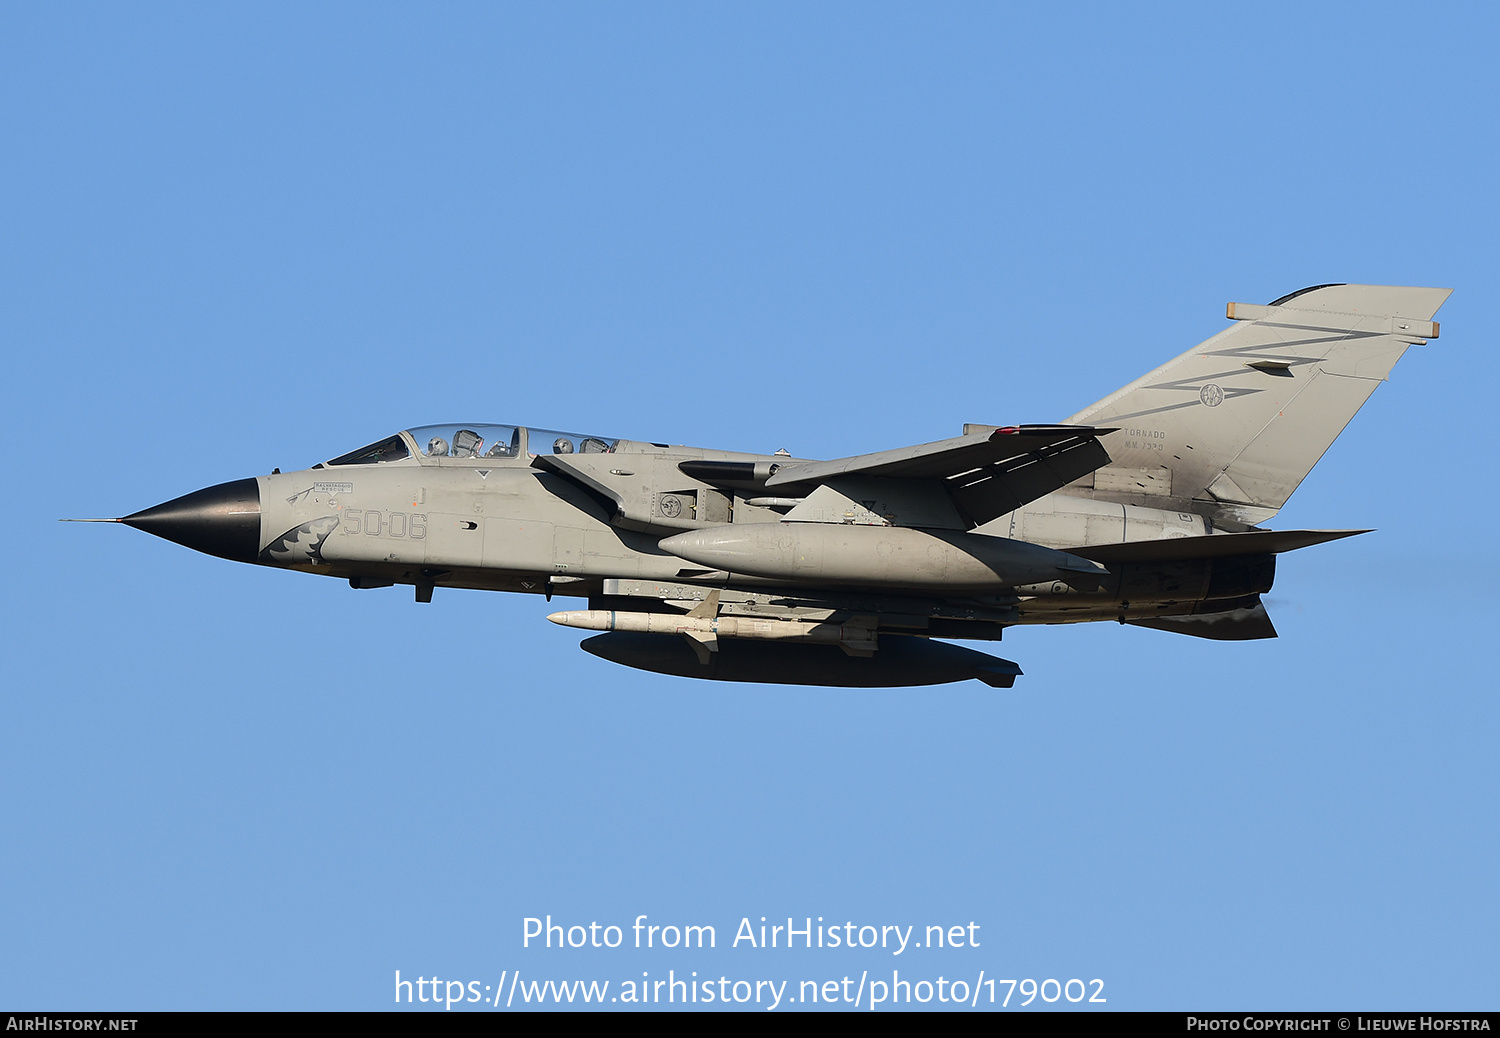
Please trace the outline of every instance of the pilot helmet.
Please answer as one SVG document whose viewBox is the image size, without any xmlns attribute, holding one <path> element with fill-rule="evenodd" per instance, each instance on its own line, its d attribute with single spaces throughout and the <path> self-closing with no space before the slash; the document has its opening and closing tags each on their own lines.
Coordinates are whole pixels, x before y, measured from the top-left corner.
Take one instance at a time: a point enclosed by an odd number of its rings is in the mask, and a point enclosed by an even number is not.
<svg viewBox="0 0 1500 1038">
<path fill-rule="evenodd" d="M 449 451 L 449 446 L 446 440 L 440 437 L 433 437 L 430 441 L 428 447 L 427 454 L 432 457 L 443 457 L 448 455 Z"/>
</svg>

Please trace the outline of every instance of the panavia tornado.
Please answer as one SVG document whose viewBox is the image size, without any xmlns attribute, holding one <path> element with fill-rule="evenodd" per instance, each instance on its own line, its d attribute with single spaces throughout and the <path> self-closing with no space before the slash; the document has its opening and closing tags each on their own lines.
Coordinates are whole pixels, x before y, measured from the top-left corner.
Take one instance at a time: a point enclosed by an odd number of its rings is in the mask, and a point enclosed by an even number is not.
<svg viewBox="0 0 1500 1038">
<path fill-rule="evenodd" d="M 997 640 L 1012 626 L 1109 620 L 1213 639 L 1259 639 L 1277 635 L 1259 596 L 1272 587 L 1276 554 L 1365 531 L 1263 529 L 1407 349 L 1439 335 L 1433 318 L 1450 289 L 1336 284 L 1302 289 L 1266 305 L 1228 304 L 1229 328 L 1056 425 L 965 425 L 955 438 L 829 461 L 731 452 L 497 424 L 457 423 L 412 428 L 301 471 L 257 476 L 210 487 L 115 521 L 225 559 L 336 577 L 359 589 L 412 585 L 417 603 L 430 602 L 436 588 L 470 588 L 576 598 L 586 607 L 551 613 L 552 622 L 601 633 L 581 643 L 594 656 L 647 671 L 718 680 L 863 687 L 924 685 L 971 679 L 1010 688 L 1021 671 L 1015 663 L 944 640 Z"/>
</svg>

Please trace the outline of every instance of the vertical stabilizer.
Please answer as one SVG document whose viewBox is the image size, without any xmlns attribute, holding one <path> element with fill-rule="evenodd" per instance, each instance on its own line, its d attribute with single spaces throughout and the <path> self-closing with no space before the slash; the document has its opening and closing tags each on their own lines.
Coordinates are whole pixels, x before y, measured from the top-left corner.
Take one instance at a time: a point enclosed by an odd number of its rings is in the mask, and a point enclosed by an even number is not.
<svg viewBox="0 0 1500 1038">
<path fill-rule="evenodd" d="M 1325 285 L 1302 290 L 1265 305 L 1229 303 L 1230 328 L 1066 420 L 1066 424 L 1120 427 L 1104 441 L 1113 462 L 1092 474 L 1094 496 L 1166 507 L 1194 507 L 1220 520 L 1252 524 L 1272 518 L 1408 348 L 1437 336 L 1439 327 L 1432 319 L 1450 289 L 1359 285 Z"/>
</svg>

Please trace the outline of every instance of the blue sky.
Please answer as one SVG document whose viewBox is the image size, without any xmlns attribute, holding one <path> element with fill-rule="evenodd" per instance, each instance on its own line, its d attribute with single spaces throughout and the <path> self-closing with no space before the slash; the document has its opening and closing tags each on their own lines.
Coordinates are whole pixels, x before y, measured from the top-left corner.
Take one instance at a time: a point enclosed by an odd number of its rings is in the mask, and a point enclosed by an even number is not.
<svg viewBox="0 0 1500 1038">
<path fill-rule="evenodd" d="M 1109 1009 L 1495 1008 L 1497 838 L 1491 461 L 1496 367 L 1496 16 L 1482 5 L 1030 6 L 960 5 L 283 5 L 141 5 L 20 6 L 0 11 L 0 331 L 10 504 L 0 515 L 11 554 L 0 721 L 0 1005 L 16 1008 L 386 1008 L 401 976 L 635 979 L 643 973 L 824 981 L 850 975 L 1104 979 Z M 1273 525 L 1377 528 L 1378 533 L 1283 556 L 1269 602 L 1281 639 L 1233 646 L 1108 624 L 1013 630 L 1000 652 L 1026 669 L 1017 686 L 850 691 L 698 683 L 621 669 L 582 653 L 540 599 L 440 590 L 433 602 L 212 559 L 127 529 L 57 524 L 59 516 L 119 515 L 228 479 L 309 465 L 409 425 L 449 420 L 517 422 L 679 443 L 830 458 L 955 435 L 962 423 L 1059 420 L 1221 329 L 1224 307 L 1330 281 L 1452 286 L 1439 341 L 1409 353 Z M 725 948 L 743 916 L 904 925 L 980 923 L 980 947 L 905 952 Z M 720 936 L 714 951 L 523 949 L 522 919 L 549 914 L 570 924 L 708 923 Z"/>
</svg>

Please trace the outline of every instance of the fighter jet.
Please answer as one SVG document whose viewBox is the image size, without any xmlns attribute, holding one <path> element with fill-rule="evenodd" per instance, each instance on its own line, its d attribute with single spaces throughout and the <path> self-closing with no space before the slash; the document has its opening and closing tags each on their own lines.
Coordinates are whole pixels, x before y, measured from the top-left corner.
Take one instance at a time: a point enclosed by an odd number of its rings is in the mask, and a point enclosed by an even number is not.
<svg viewBox="0 0 1500 1038">
<path fill-rule="evenodd" d="M 256 476 L 213 486 L 115 520 L 213 556 L 346 580 L 355 590 L 412 585 L 417 603 L 430 602 L 437 588 L 487 589 L 583 600 L 547 619 L 597 634 L 580 647 L 606 660 L 657 673 L 719 680 L 861 687 L 927 685 L 971 679 L 1008 689 L 1022 672 L 1016 664 L 947 640 L 998 640 L 1012 626 L 1108 620 L 1212 639 L 1257 639 L 1277 636 L 1260 596 L 1272 587 L 1277 554 L 1366 531 L 1265 529 L 1298 485 L 1410 345 L 1436 338 L 1447 289 L 1335 284 L 1302 289 L 1264 305 L 1228 304 L 1229 328 L 1056 425 L 966 424 L 958 437 L 829 461 L 723 451 L 500 424 L 454 423 L 413 427 L 300 471 Z"/>
</svg>

